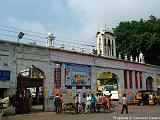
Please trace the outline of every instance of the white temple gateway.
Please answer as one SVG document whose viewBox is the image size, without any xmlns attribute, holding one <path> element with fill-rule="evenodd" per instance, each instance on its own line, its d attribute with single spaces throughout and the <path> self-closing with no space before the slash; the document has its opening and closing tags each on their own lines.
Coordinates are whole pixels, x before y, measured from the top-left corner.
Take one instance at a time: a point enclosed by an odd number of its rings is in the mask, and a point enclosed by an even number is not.
<svg viewBox="0 0 160 120">
<path fill-rule="evenodd" d="M 141 52 L 139 58 L 135 59 L 131 57 L 129 61 L 127 55 L 123 61 L 120 55 L 116 59 L 116 53 L 115 36 L 109 32 L 105 29 L 101 29 L 96 35 L 97 39 L 97 51 L 98 55 L 95 55 L 84 53 L 82 47 L 80 52 L 76 52 L 72 46 L 72 50 L 66 50 L 63 45 L 61 49 L 53 47 L 54 41 L 48 41 L 48 47 L 41 46 L 22 43 L 11 42 L 11 41 L 0 40 L 0 96 L 1 98 L 9 96 L 16 95 L 19 103 L 24 106 L 29 104 L 25 102 L 27 101 L 22 101 L 22 97 L 29 97 L 28 89 L 34 87 L 36 88 L 36 99 L 38 102 L 42 98 L 43 105 L 42 109 L 45 111 L 54 111 L 54 105 L 53 101 L 54 97 L 54 94 L 60 92 L 63 96 L 65 102 L 72 101 L 73 97 L 78 93 L 84 96 L 90 93 L 97 93 L 97 80 L 107 80 L 110 78 L 111 83 L 113 79 L 118 87 L 118 95 L 120 100 L 123 93 L 130 93 L 130 100 L 133 99 L 137 91 L 146 89 L 157 90 L 158 86 L 160 86 L 160 66 L 145 64 L 144 61 L 143 55 Z M 29 111 L 27 109 L 23 109 L 22 107 L 16 106 L 16 111 L 20 113 Z M 43 89 L 41 92 L 39 88 Z"/>
</svg>

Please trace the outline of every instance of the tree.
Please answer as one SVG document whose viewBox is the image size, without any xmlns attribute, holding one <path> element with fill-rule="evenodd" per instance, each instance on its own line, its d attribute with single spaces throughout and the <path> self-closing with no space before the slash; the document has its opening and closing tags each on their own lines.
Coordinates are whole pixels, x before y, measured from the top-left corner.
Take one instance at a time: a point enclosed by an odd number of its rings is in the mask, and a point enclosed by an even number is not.
<svg viewBox="0 0 160 120">
<path fill-rule="evenodd" d="M 141 19 L 138 21 L 126 21 L 120 22 L 118 26 L 115 28 L 113 30 L 114 35 L 118 38 L 116 40 L 117 48 L 117 54 L 121 53 L 123 57 L 125 55 L 123 54 L 128 54 L 130 56 L 132 55 L 134 58 L 139 55 L 140 51 L 144 54 L 146 63 L 160 65 L 160 25 L 160 19 L 156 18 L 155 16 L 151 15 L 148 20 L 145 20 Z"/>
</svg>

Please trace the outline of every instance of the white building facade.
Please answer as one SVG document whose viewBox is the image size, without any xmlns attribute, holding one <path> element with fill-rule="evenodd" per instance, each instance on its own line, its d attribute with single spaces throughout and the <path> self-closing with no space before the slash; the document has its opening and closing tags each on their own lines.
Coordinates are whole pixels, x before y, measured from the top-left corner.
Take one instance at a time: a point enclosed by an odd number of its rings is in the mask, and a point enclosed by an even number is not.
<svg viewBox="0 0 160 120">
<path fill-rule="evenodd" d="M 98 56 L 74 51 L 70 51 L 48 47 L 36 46 L 34 45 L 24 44 L 0 40 L 0 70 L 1 74 L 0 79 L 0 89 L 1 97 L 11 96 L 15 94 L 17 89 L 17 77 L 20 72 L 33 65 L 42 70 L 45 74 L 45 78 L 43 84 L 44 107 L 44 111 L 54 111 L 54 105 L 53 98 L 54 100 L 54 95 L 58 90 L 63 94 L 64 98 L 64 102 L 66 102 L 78 93 L 85 94 L 92 93 L 96 93 L 97 89 L 97 79 L 100 74 L 105 72 L 106 73 L 108 72 L 116 74 L 118 78 L 118 83 L 119 97 L 121 98 L 122 94 L 125 93 L 130 92 L 133 99 L 135 95 L 138 90 L 147 89 L 147 77 L 152 78 L 152 89 L 156 90 L 159 84 L 160 76 L 160 66 L 152 65 L 126 60 L 116 59 L 115 41 L 115 37 L 109 32 L 103 30 L 97 33 L 97 48 Z"/>
</svg>

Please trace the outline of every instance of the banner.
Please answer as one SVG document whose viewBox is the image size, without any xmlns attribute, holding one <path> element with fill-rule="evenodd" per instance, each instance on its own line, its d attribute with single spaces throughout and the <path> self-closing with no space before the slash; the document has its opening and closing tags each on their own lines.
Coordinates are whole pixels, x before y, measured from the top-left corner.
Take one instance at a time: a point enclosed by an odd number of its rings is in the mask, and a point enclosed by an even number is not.
<svg viewBox="0 0 160 120">
<path fill-rule="evenodd" d="M 113 77 L 112 73 L 108 72 L 106 72 L 108 73 L 104 72 L 100 74 L 99 75 L 97 79 L 98 79 L 98 80 L 111 78 Z"/>
<path fill-rule="evenodd" d="M 65 67 L 65 73 L 66 77 L 65 75 L 66 81 L 66 86 L 84 86 L 88 85 L 87 86 L 91 85 L 91 66 L 86 65 L 72 64 L 66 64 Z"/>
</svg>

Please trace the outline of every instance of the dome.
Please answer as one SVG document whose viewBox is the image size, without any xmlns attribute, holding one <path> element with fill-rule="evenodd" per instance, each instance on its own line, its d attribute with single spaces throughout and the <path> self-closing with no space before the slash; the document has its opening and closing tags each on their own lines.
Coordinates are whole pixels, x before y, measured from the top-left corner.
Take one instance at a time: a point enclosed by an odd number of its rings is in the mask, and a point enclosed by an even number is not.
<svg viewBox="0 0 160 120">
<path fill-rule="evenodd" d="M 101 28 L 100 27 L 100 32 L 104 33 L 105 32 L 107 31 L 105 27 Z"/>
<path fill-rule="evenodd" d="M 53 37 L 53 33 L 52 32 L 48 32 L 47 37 Z"/>
</svg>

